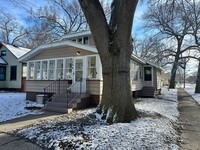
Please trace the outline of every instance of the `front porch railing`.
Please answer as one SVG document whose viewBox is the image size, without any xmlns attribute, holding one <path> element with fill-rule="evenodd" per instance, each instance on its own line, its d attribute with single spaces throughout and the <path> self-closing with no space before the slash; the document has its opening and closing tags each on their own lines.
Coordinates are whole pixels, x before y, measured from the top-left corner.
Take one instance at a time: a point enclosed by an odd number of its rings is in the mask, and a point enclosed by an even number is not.
<svg viewBox="0 0 200 150">
<path fill-rule="evenodd" d="M 80 78 L 75 82 L 68 88 L 67 89 L 67 109 L 69 105 L 75 101 L 73 100 L 76 100 L 80 95 L 81 97 L 82 90 L 82 86 L 84 81 L 86 81 L 86 79 L 84 78 Z"/>
<path fill-rule="evenodd" d="M 58 79 L 54 81 L 46 87 L 44 89 L 44 93 L 50 93 L 54 94 L 59 93 L 66 93 L 66 91 L 69 86 L 69 84 L 64 82 L 69 82 L 65 80 L 63 80 Z"/>
</svg>

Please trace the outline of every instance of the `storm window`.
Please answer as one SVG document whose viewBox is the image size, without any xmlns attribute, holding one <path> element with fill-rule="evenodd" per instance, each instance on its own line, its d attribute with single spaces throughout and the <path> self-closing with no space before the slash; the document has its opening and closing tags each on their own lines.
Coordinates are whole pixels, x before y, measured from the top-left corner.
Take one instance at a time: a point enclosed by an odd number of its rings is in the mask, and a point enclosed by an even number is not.
<svg viewBox="0 0 200 150">
<path fill-rule="evenodd" d="M 91 56 L 93 57 L 88 57 L 88 73 L 87 77 L 90 78 L 96 78 L 96 73 L 97 75 L 96 70 L 96 56 Z"/>
</svg>

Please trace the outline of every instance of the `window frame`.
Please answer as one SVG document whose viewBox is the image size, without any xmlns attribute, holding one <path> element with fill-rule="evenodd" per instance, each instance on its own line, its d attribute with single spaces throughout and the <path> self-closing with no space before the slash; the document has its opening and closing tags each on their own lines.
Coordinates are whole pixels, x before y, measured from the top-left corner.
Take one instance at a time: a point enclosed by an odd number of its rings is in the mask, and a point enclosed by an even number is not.
<svg viewBox="0 0 200 150">
<path fill-rule="evenodd" d="M 152 77 L 152 67 L 148 66 L 145 66 L 144 69 L 144 81 L 152 81 L 153 80 Z M 147 68 L 150 68 L 150 74 L 147 74 L 146 71 Z"/>
<path fill-rule="evenodd" d="M 17 79 L 17 65 L 12 65 L 14 66 L 10 66 L 10 81 L 16 81 Z M 14 72 L 13 70 L 14 68 Z M 14 75 L 14 73 L 15 73 L 15 74 Z"/>
<path fill-rule="evenodd" d="M 97 57 L 95 56 L 88 56 L 87 59 L 87 79 L 97 79 Z M 89 63 L 89 58 L 91 58 L 94 57 L 95 59 L 95 65 L 94 66 L 90 66 L 88 65 L 92 63 Z M 89 77 L 89 72 L 90 68 L 91 70 L 95 69 L 95 72 L 94 77 Z"/>
<path fill-rule="evenodd" d="M 1 56 L 6 56 L 6 52 L 7 54 L 6 50 L 2 50 L 1 52 Z"/>
<path fill-rule="evenodd" d="M 2 67 L 4 72 L 3 73 L 4 78 L 2 80 L 0 77 L 0 81 L 6 81 L 6 66 L 0 66 L 1 69 Z M 1 73 L 0 72 L 0 74 L 1 74 Z"/>
</svg>

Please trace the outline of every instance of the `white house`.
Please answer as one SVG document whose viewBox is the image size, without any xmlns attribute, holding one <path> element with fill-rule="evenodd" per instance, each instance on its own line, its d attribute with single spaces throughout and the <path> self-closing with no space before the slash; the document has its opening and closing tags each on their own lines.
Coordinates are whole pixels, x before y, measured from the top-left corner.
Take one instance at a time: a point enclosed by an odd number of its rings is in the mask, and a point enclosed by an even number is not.
<svg viewBox="0 0 200 150">
<path fill-rule="evenodd" d="M 81 93 L 88 93 L 93 101 L 97 104 L 100 98 L 101 98 L 103 81 L 102 74 L 102 69 L 101 62 L 90 31 L 84 31 L 80 32 L 64 35 L 59 41 L 52 43 L 42 45 L 34 49 L 19 59 L 22 62 L 27 63 L 27 78 L 26 85 L 27 99 L 34 100 L 36 99 L 36 95 L 48 92 L 51 93 L 57 93 L 55 92 L 63 93 L 67 91 L 65 90 L 73 84 L 72 92 L 76 89 L 81 89 Z M 154 79 L 156 79 L 153 71 L 155 67 L 134 55 L 132 55 L 131 64 L 131 87 L 133 92 L 140 91 L 144 85 L 154 86 Z M 148 77 L 148 82 L 145 77 L 149 74 L 149 70 L 152 77 Z M 149 68 L 146 67 L 150 67 L 150 71 Z M 54 87 L 54 91 L 52 90 Z"/>
<path fill-rule="evenodd" d="M 16 90 L 23 91 L 25 85 L 26 69 L 26 64 L 19 62 L 18 59 L 19 58 L 31 50 L 29 49 L 23 48 L 8 44 L 2 43 L 0 43 L 0 90 Z"/>
</svg>

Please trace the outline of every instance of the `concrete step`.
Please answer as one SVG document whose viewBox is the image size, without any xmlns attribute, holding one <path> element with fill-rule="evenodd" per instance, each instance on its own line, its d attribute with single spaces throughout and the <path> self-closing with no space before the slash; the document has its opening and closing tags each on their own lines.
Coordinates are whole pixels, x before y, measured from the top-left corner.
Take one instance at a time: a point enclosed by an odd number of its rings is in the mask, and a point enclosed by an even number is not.
<svg viewBox="0 0 200 150">
<path fill-rule="evenodd" d="M 70 113 L 74 110 L 71 108 L 67 108 L 69 109 L 64 108 L 50 107 L 44 107 L 45 112 L 46 111 L 50 111 L 64 113 Z"/>
<path fill-rule="evenodd" d="M 50 107 L 63 108 L 68 108 L 66 107 L 71 108 L 76 108 L 77 106 L 77 104 L 76 103 L 72 103 L 68 105 L 66 104 L 68 103 L 58 102 L 51 101 L 47 103 L 45 107 Z"/>
</svg>

